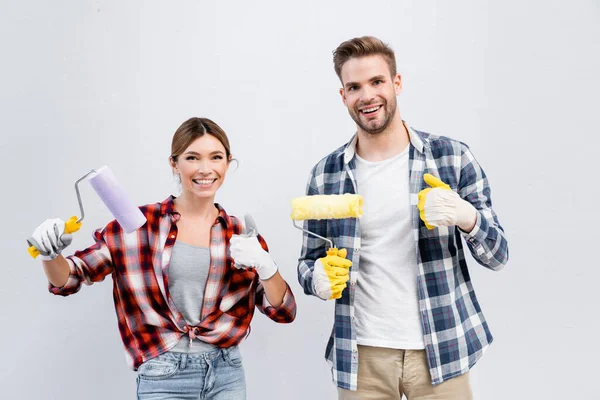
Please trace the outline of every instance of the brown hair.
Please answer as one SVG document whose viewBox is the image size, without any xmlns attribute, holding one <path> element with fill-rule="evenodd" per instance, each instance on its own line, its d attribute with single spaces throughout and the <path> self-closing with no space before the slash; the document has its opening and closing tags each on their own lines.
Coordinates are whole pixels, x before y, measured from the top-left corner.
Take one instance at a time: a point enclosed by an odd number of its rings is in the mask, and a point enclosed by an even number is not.
<svg viewBox="0 0 600 400">
<path fill-rule="evenodd" d="M 388 64 L 392 76 L 396 76 L 396 62 L 394 52 L 389 45 L 383 42 L 379 39 L 372 36 L 365 36 L 351 39 L 340 44 L 333 52 L 334 69 L 339 79 L 341 80 L 341 71 L 344 64 L 349 60 L 353 58 L 375 55 L 382 55 Z"/>
<path fill-rule="evenodd" d="M 211 120 L 207 118 L 203 118 L 193 117 L 182 123 L 175 133 L 172 140 L 172 148 L 170 157 L 173 162 L 177 162 L 177 157 L 184 152 L 191 143 L 198 138 L 206 134 L 210 134 L 219 140 L 225 148 L 227 161 L 229 161 L 231 157 L 229 139 L 221 127 Z"/>
</svg>

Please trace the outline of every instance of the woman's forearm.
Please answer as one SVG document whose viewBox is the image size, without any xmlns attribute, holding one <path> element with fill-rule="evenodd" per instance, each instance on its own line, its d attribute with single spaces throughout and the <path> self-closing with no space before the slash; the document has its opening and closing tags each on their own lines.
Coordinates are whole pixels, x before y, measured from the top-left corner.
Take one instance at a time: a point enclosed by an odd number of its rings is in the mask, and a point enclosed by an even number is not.
<svg viewBox="0 0 600 400">
<path fill-rule="evenodd" d="M 56 287 L 63 287 L 66 283 L 68 279 L 70 272 L 69 265 L 67 261 L 63 256 L 59 254 L 54 260 L 44 261 L 43 262 L 44 271 L 47 277 L 49 282 Z"/>
<path fill-rule="evenodd" d="M 265 293 L 270 304 L 274 307 L 279 307 L 283 302 L 283 298 L 287 290 L 287 284 L 280 274 L 278 270 L 273 276 L 266 280 L 261 281 L 264 287 Z"/>
</svg>

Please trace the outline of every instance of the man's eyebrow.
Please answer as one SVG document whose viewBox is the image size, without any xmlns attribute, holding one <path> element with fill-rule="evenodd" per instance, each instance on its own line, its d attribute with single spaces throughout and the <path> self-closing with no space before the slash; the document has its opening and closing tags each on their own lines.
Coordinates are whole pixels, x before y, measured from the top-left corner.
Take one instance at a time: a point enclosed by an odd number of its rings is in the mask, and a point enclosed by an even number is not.
<svg viewBox="0 0 600 400">
<path fill-rule="evenodd" d="M 368 82 L 372 82 L 378 80 L 384 80 L 386 79 L 385 75 L 376 75 L 378 76 L 371 77 Z M 359 86 L 359 83 L 357 82 L 348 82 L 343 86 L 346 88 L 354 86 Z"/>
<path fill-rule="evenodd" d="M 370 80 L 371 82 L 377 80 L 385 80 L 386 77 L 383 75 L 377 75 L 379 76 L 372 77 Z"/>
</svg>

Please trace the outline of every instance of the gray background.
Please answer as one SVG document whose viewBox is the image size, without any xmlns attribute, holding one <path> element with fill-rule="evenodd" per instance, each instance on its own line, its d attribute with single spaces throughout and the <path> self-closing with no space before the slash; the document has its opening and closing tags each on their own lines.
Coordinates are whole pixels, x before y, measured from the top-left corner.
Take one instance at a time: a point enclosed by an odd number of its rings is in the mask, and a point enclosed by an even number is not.
<svg viewBox="0 0 600 400">
<path fill-rule="evenodd" d="M 277 325 L 257 313 L 250 337 L 242 344 L 250 399 L 328 399 L 336 397 L 323 354 L 332 323 L 333 305 L 304 295 L 296 279 L 296 263 L 302 238 L 289 219 L 289 199 L 303 195 L 310 166 L 351 137 L 354 126 L 337 94 L 339 83 L 332 69 L 331 52 L 343 40 L 366 34 L 377 35 L 394 47 L 405 89 L 398 99 L 403 118 L 415 128 L 467 141 L 490 178 L 495 207 L 509 239 L 511 259 L 506 269 L 496 274 L 470 262 L 475 287 L 496 341 L 471 374 L 475 399 L 547 399 L 576 398 L 596 399 L 598 278 L 597 236 L 599 192 L 595 172 L 599 128 L 600 6 L 597 0 L 547 1 L 323 1 L 279 2 L 1 1 L 0 6 L 0 165 L 3 219 L 0 241 L 2 255 L 0 354 L 0 393 L 6 399 L 134 399 L 136 375 L 125 364 L 112 303 L 110 278 L 67 299 L 48 294 L 40 263 L 29 258 L 24 239 L 48 217 L 66 218 L 79 212 L 72 183 L 84 173 L 107 163 L 138 204 L 160 201 L 175 189 L 167 161 L 173 131 L 189 116 L 208 116 L 228 132 L 240 168 L 231 172 L 217 199 L 232 214 L 252 213 L 282 272 L 297 295 L 298 317 L 293 325 Z M 113 218 L 86 182 L 81 189 L 88 214 L 69 251 L 92 244 L 91 232 Z"/>
</svg>

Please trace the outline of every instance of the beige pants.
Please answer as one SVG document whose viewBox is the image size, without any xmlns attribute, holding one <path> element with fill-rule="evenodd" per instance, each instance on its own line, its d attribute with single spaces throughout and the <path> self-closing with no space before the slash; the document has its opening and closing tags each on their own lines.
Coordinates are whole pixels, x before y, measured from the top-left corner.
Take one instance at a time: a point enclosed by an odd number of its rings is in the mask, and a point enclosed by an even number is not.
<svg viewBox="0 0 600 400">
<path fill-rule="evenodd" d="M 435 386 L 432 385 L 426 357 L 424 350 L 401 350 L 358 345 L 358 352 L 359 362 L 358 391 L 351 391 L 338 388 L 339 400 L 401 400 L 403 395 L 410 400 L 471 400 L 472 396 L 468 373 L 451 379 Z"/>
</svg>

